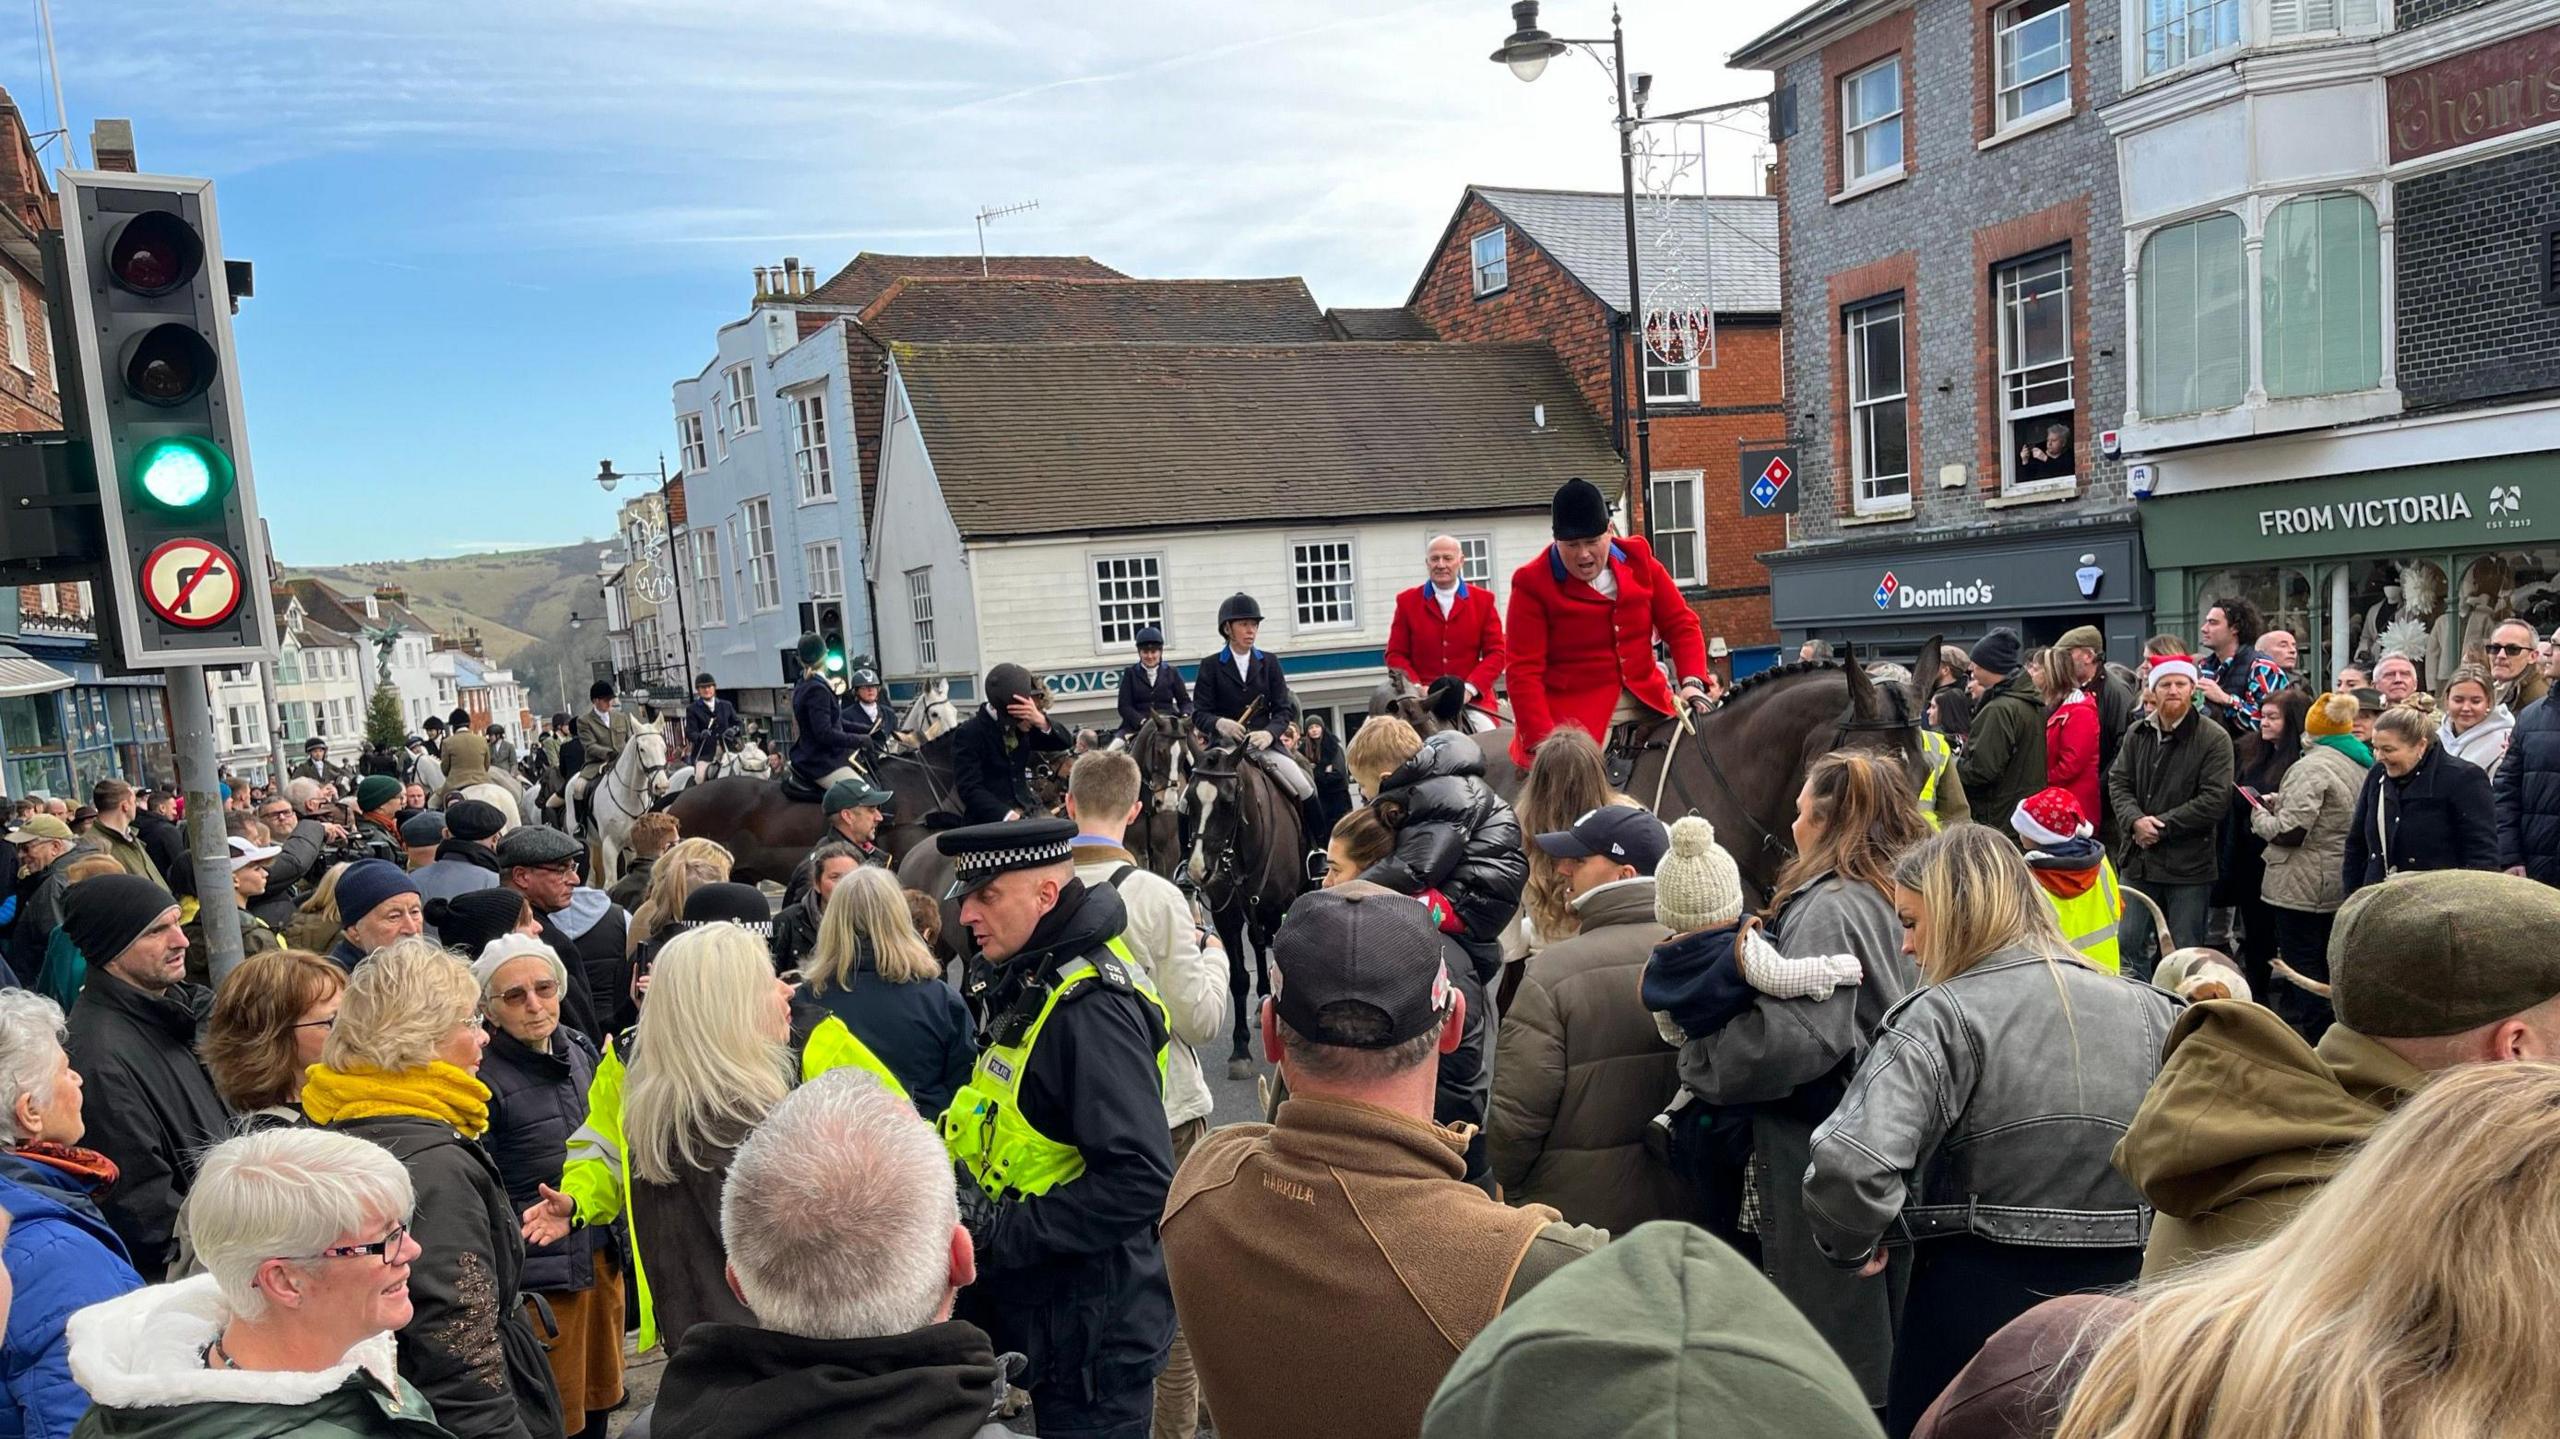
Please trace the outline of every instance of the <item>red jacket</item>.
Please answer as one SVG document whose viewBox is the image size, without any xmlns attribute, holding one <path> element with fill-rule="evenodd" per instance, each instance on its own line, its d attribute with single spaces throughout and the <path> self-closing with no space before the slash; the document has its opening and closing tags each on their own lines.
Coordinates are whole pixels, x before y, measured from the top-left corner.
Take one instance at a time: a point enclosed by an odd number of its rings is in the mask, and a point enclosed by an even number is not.
<svg viewBox="0 0 2560 1439">
<path fill-rule="evenodd" d="M 2069 790 L 2093 825 L 2103 816 L 2101 793 L 2103 778 L 2099 771 L 2100 721 L 2096 704 L 2084 693 L 2074 692 L 2047 717 L 2047 785 Z M 2007 816 L 1993 817 L 2005 824 Z"/>
<path fill-rule="evenodd" d="M 1619 589 L 1614 602 L 1587 583 L 1572 578 L 1552 545 L 1514 573 L 1509 604 L 1509 694 L 1515 718 L 1514 760 L 1525 768 L 1537 744 L 1560 722 L 1576 722 L 1603 742 L 1622 689 L 1662 715 L 1674 713 L 1675 700 L 1653 657 L 1657 633 L 1668 645 L 1674 671 L 1684 680 L 1709 674 L 1702 629 L 1671 578 L 1642 539 L 1620 538 L 1613 543 L 1609 562 Z"/>
<path fill-rule="evenodd" d="M 1442 676 L 1455 675 L 1473 686 L 1481 704 L 1489 705 L 1505 666 L 1504 634 L 1499 609 L 1491 590 L 1461 582 L 1449 614 L 1444 618 L 1429 583 L 1398 594 L 1386 653 L 1387 665 L 1425 687 Z"/>
</svg>

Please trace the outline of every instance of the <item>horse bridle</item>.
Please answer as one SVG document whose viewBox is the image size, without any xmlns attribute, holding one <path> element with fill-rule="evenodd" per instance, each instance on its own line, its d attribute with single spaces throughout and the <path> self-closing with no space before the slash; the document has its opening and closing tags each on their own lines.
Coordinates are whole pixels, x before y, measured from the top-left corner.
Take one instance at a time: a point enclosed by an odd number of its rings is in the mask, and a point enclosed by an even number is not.
<svg viewBox="0 0 2560 1439">
<path fill-rule="evenodd" d="M 635 767 L 639 770 L 634 779 L 639 785 L 639 791 L 644 797 L 647 792 L 645 781 L 646 775 L 661 774 L 666 770 L 666 763 L 663 759 L 655 764 Z M 617 812 L 635 820 L 648 811 L 628 809 L 617 799 L 612 801 L 612 806 Z M 610 799 L 609 787 L 600 781 L 590 791 L 591 795 L 602 795 Z M 609 768 L 604 778 L 609 779 L 613 777 L 613 769 L 619 766 L 621 757 L 617 755 L 614 767 Z M 599 799 L 597 809 L 602 809 L 603 800 Z M 634 747 L 626 746 L 626 752 Z"/>
<path fill-rule="evenodd" d="M 1793 859 L 1796 853 L 1790 839 L 1777 834 L 1754 815 L 1735 790 L 1711 747 L 1699 742 L 1696 747 L 1717 787 L 1733 811 L 1750 827 L 1762 848 L 1784 859 Z M 1844 718 L 1836 722 L 1831 751 L 1843 749 L 1854 733 L 1901 733 L 1918 727 L 1915 718 L 1908 712 L 1907 699 L 1898 693 L 1894 701 L 1895 714 L 1888 718 L 1862 719 Z M 1659 748 L 1667 751 L 1664 766 L 1665 780 L 1688 813 L 1698 813 L 1698 802 L 1681 778 L 1676 764 L 1677 730 L 1669 739 L 1648 739 L 1637 748 L 1639 753 Z M 1676 716 L 1669 724 L 1678 724 Z"/>
</svg>

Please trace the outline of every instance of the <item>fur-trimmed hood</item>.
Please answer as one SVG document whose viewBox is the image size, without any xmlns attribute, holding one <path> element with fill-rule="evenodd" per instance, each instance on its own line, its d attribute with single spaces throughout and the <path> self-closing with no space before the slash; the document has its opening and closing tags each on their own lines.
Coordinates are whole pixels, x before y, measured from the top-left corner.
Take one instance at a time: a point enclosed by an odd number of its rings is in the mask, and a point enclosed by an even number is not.
<svg viewBox="0 0 2560 1439">
<path fill-rule="evenodd" d="M 298 1411 L 331 1398 L 358 1379 L 386 1413 L 417 1402 L 404 1393 L 397 1373 L 395 1341 L 388 1331 L 355 1346 L 340 1364 L 318 1372 L 288 1373 L 208 1369 L 203 1352 L 233 1316 L 211 1275 L 200 1275 L 171 1284 L 148 1287 L 80 1311 L 69 1320 L 71 1374 L 102 1410 L 163 1410 L 160 1423 L 129 1413 L 118 1434 L 190 1434 L 208 1431 L 201 1416 L 189 1417 L 187 1408 L 206 1405 L 244 1406 L 209 1428 L 228 1437 L 303 1433 L 313 1416 Z M 262 1420 L 253 1411 L 262 1405 L 277 1410 L 271 1422 Z"/>
</svg>

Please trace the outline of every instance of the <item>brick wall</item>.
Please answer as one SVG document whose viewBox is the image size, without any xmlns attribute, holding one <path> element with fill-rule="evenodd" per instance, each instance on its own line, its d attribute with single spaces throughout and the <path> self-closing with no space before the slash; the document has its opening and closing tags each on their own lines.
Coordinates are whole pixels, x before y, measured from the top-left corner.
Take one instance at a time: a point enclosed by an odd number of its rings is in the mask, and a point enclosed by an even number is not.
<svg viewBox="0 0 2560 1439">
<path fill-rule="evenodd" d="M 62 421 L 59 397 L 55 387 L 51 347 L 52 341 L 41 277 L 2 259 L 0 267 L 16 280 L 17 323 L 25 335 L 27 363 L 24 369 L 9 360 L 4 338 L 0 338 L 0 431 L 17 432 L 45 431 L 59 428 Z"/>
<path fill-rule="evenodd" d="M 2546 228 L 2560 223 L 2560 141 L 2462 167 L 2403 180 L 2395 187 L 2398 385 L 2411 406 L 2478 400 L 2560 386 L 2560 306 L 2545 299 Z"/>
<path fill-rule="evenodd" d="M 1707 581 L 1687 594 L 1707 631 L 1741 647 L 1772 642 L 1766 570 L 1757 556 L 1785 545 L 1783 518 L 1744 519 L 1740 513 L 1738 462 L 1743 446 L 1779 443 L 1785 435 L 1780 327 L 1771 320 L 1721 319 L 1715 368 L 1701 371 L 1699 404 L 1650 408 L 1651 458 L 1655 472 L 1693 468 L 1703 472 Z M 1474 295 L 1471 244 L 1475 237 L 1506 222 L 1478 197 L 1470 196 L 1441 250 L 1430 258 L 1413 302 L 1414 311 L 1446 341 L 1492 343 L 1544 343 L 1559 355 L 1595 416 L 1614 424 L 1615 400 L 1608 307 L 1517 230 L 1507 236 L 1508 286 L 1489 296 Z M 1638 375 L 1633 337 L 1621 342 L 1617 374 Z"/>
<path fill-rule="evenodd" d="M 2396 28 L 2404 30 L 2497 2 L 2497 0 L 2397 0 L 2391 11 Z"/>
<path fill-rule="evenodd" d="M 2030 507 L 2017 519 L 2042 521 L 2123 504 L 2121 467 L 2098 456 L 2091 437 L 2115 424 L 2125 405 L 2120 221 L 2113 146 L 2095 112 L 2116 98 L 2119 76 L 2113 9 L 2072 0 L 2073 104 L 2071 119 L 1983 147 L 1992 117 L 1991 9 L 1986 0 L 1917 0 L 1916 5 L 1783 66 L 1778 82 L 1794 88 L 1804 125 L 1780 145 L 1781 245 L 1787 312 L 1787 426 L 1801 447 L 1804 493 L 1793 536 L 1799 545 L 1841 539 L 1849 512 L 1841 305 L 1900 287 L 1905 293 L 1914 508 L 1914 531 L 1992 523 L 2007 512 L 1985 507 L 1998 496 L 1995 350 L 1985 351 L 1998 317 L 1989 266 L 2064 237 L 2070 240 L 2082 486 L 2077 495 Z M 1877 58 L 1904 54 L 1905 180 L 1836 204 L 1840 158 L 1837 80 Z M 1939 470 L 1962 465 L 1966 483 L 1942 491 Z M 1899 285 L 1867 267 L 1906 260 Z"/>
</svg>

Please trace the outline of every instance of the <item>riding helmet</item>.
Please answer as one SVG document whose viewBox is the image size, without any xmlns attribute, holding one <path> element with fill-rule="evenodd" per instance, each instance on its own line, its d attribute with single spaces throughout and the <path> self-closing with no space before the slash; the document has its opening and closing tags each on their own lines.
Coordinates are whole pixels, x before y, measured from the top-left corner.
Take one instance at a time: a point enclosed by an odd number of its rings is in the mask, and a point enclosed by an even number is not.
<svg viewBox="0 0 2560 1439">
<path fill-rule="evenodd" d="M 716 679 L 710 674 L 706 672 L 697 674 L 694 678 L 694 688 L 699 689 L 705 687 L 716 687 Z"/>
<path fill-rule="evenodd" d="M 804 667 L 814 667 L 823 664 L 827 652 L 824 639 L 815 633 L 804 633 L 798 640 L 796 648 L 798 659 Z"/>
<path fill-rule="evenodd" d="M 1165 638 L 1160 626 L 1148 625 L 1139 629 L 1135 637 L 1135 646 L 1142 650 L 1149 647 L 1162 648 L 1165 644 Z"/>
<path fill-rule="evenodd" d="M 1240 592 L 1231 596 L 1220 605 L 1217 621 L 1220 632 L 1224 634 L 1229 624 L 1238 620 L 1250 620 L 1258 623 L 1264 618 L 1258 603 L 1251 595 Z"/>
<path fill-rule="evenodd" d="M 1017 698 L 1040 698 L 1044 688 L 1026 667 L 1011 663 L 997 665 L 987 674 L 985 687 L 987 703 L 1001 713 Z"/>
<path fill-rule="evenodd" d="M 614 684 L 608 680 L 597 680 L 590 686 L 590 700 L 612 700 L 616 693 Z"/>
<path fill-rule="evenodd" d="M 852 671 L 848 678 L 848 687 L 856 689 L 868 686 L 876 688 L 881 682 L 877 672 L 869 668 L 859 668 Z"/>
</svg>

